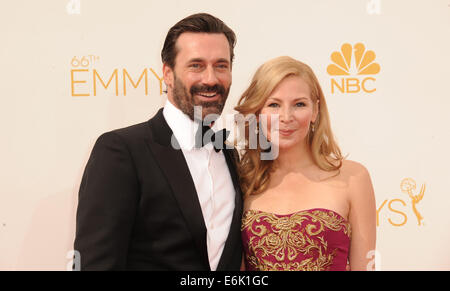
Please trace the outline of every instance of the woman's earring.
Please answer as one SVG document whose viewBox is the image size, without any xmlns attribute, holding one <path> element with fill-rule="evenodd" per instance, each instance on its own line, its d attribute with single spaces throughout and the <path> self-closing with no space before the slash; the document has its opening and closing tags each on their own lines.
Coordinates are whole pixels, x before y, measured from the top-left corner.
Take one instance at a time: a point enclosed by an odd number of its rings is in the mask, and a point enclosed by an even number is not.
<svg viewBox="0 0 450 291">
<path fill-rule="evenodd" d="M 311 130 L 314 134 L 315 130 L 315 123 L 313 122 L 311 122 Z"/>
</svg>

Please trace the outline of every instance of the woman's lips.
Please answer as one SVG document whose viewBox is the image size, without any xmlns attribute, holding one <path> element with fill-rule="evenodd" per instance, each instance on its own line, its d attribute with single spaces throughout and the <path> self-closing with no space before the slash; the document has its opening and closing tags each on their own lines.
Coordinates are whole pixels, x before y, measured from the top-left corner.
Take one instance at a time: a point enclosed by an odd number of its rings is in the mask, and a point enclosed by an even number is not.
<svg viewBox="0 0 450 291">
<path fill-rule="evenodd" d="M 280 135 L 285 136 L 289 136 L 296 130 L 279 130 Z"/>
</svg>

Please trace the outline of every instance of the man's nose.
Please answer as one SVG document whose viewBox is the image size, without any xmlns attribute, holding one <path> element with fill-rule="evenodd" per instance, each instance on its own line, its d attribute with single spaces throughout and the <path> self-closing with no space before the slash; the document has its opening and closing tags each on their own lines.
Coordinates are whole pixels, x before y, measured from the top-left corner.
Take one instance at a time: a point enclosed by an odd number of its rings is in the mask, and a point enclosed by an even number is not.
<svg viewBox="0 0 450 291">
<path fill-rule="evenodd" d="M 215 71 L 213 67 L 212 66 L 208 66 L 203 73 L 202 79 L 202 83 L 206 85 L 212 86 L 217 84 L 218 83 L 218 79 Z"/>
</svg>

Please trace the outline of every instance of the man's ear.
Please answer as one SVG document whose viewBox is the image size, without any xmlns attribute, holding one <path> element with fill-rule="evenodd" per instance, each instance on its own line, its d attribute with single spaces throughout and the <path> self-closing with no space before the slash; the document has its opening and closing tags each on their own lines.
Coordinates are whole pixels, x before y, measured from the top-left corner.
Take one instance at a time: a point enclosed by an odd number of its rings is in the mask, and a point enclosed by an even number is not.
<svg viewBox="0 0 450 291">
<path fill-rule="evenodd" d="M 173 88 L 174 80 L 174 73 L 172 68 L 166 64 L 163 64 L 163 75 L 164 81 L 166 85 L 167 88 Z"/>
</svg>

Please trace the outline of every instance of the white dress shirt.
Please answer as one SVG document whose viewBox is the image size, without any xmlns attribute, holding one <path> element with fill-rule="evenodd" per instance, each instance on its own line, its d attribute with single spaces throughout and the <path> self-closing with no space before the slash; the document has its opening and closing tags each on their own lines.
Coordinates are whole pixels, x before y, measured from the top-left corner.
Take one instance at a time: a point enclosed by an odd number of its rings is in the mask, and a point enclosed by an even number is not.
<svg viewBox="0 0 450 291">
<path fill-rule="evenodd" d="M 193 179 L 207 230 L 207 250 L 211 270 L 216 270 L 229 232 L 235 205 L 235 191 L 223 151 L 216 152 L 211 142 L 200 148 L 195 148 L 195 136 L 199 123 L 193 121 L 179 109 L 167 100 L 163 110 L 163 115 L 179 144 L 184 156 Z"/>
</svg>

